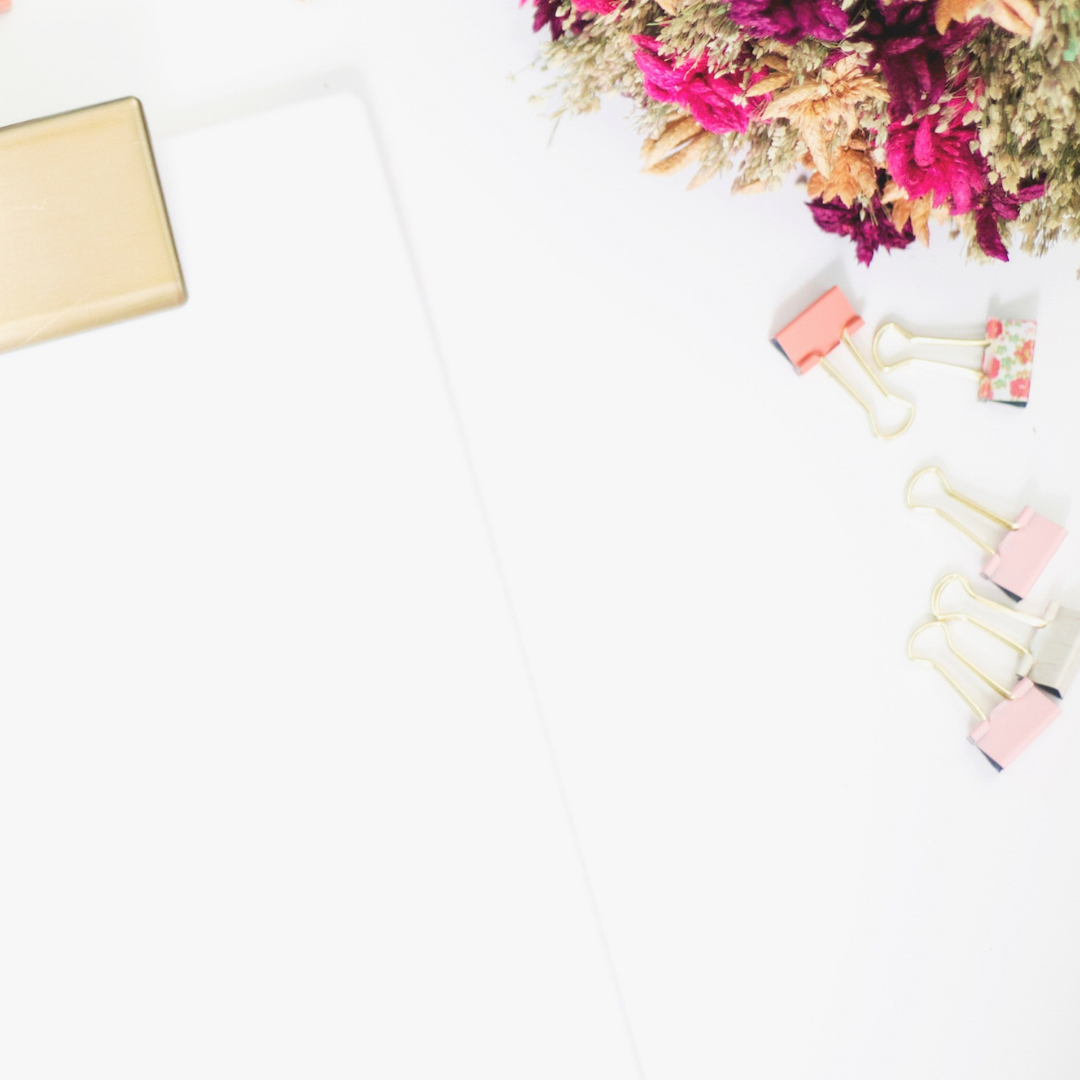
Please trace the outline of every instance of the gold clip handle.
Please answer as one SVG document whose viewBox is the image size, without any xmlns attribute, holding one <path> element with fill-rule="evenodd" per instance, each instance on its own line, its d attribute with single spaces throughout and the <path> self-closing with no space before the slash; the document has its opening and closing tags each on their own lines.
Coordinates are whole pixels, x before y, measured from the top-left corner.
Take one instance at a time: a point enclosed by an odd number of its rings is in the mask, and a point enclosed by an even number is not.
<svg viewBox="0 0 1080 1080">
<path fill-rule="evenodd" d="M 949 361 L 917 356 L 905 357 L 887 364 L 881 357 L 881 341 L 890 331 L 899 335 L 909 344 L 954 347 L 987 347 L 990 343 L 989 339 L 961 339 L 916 335 L 894 322 L 886 322 L 878 328 L 874 336 L 872 346 L 872 355 L 875 363 L 881 371 L 888 372 L 912 363 L 928 364 L 947 368 L 980 380 L 983 374 L 981 366 L 977 368 Z"/>
<path fill-rule="evenodd" d="M 950 648 L 959 659 L 978 674 L 1003 696 L 1011 698 L 1012 694 L 986 674 L 975 668 L 972 664 L 954 645 L 949 626 L 951 622 L 962 621 L 976 627 L 1001 642 L 1032 663 L 1034 659 L 1033 653 L 1023 645 L 985 623 L 965 613 L 956 612 L 939 616 L 938 621 L 942 623 L 944 632 Z"/>
<path fill-rule="evenodd" d="M 841 340 L 854 357 L 878 390 L 886 399 L 895 401 L 903 405 L 907 411 L 907 417 L 901 425 L 894 430 L 886 432 L 880 428 L 871 405 L 850 383 L 838 369 L 826 358 L 822 358 L 820 365 L 864 410 L 868 418 L 874 436 L 884 441 L 895 439 L 906 432 L 914 421 L 916 409 L 914 403 L 890 391 L 878 374 L 868 362 L 849 335 L 848 331 L 844 330 L 841 335 Z"/>
<path fill-rule="evenodd" d="M 981 720 L 986 720 L 989 716 L 959 681 L 943 664 L 929 657 L 917 655 L 914 650 L 915 641 L 923 632 L 938 625 L 943 632 L 946 644 L 951 653 L 968 669 L 1004 700 L 1014 700 L 1014 694 L 1002 685 L 958 649 L 951 635 L 948 623 L 949 619 L 966 619 L 1026 655 L 1026 649 L 990 628 L 965 615 L 951 615 L 941 618 L 936 618 L 916 628 L 908 639 L 907 654 L 910 660 L 926 664 L 941 674 Z"/>
<path fill-rule="evenodd" d="M 948 669 L 938 661 L 928 657 L 917 655 L 914 650 L 915 641 L 923 632 L 936 626 L 941 626 L 944 630 L 944 624 L 935 619 L 921 625 L 910 635 L 907 646 L 907 655 L 910 660 L 928 665 L 940 674 L 961 697 L 976 716 L 983 721 L 988 719 L 987 713 Z"/>
<path fill-rule="evenodd" d="M 995 548 L 952 515 L 939 507 L 914 501 L 914 490 L 919 481 L 925 476 L 933 474 L 937 477 L 946 495 L 1008 531 L 1015 531 L 1020 527 L 1017 523 L 1005 519 L 966 496 L 954 490 L 942 470 L 935 465 L 916 471 L 909 481 L 906 490 L 907 505 L 914 510 L 933 512 L 951 524 L 989 554 L 996 554 Z"/>
<path fill-rule="evenodd" d="M 1045 628 L 1048 624 L 1046 619 L 1033 615 L 976 593 L 968 579 L 962 574 L 954 572 L 944 576 L 936 583 L 932 595 L 931 606 L 934 616 L 939 619 L 961 615 L 961 612 L 944 612 L 940 610 L 942 596 L 946 588 L 954 582 L 958 583 L 971 599 L 989 609 L 1000 613 L 1035 629 Z M 1007 641 L 1015 647 L 1020 648 L 1015 642 Z M 1027 649 L 1022 649 L 1024 653 L 1030 655 Z"/>
</svg>

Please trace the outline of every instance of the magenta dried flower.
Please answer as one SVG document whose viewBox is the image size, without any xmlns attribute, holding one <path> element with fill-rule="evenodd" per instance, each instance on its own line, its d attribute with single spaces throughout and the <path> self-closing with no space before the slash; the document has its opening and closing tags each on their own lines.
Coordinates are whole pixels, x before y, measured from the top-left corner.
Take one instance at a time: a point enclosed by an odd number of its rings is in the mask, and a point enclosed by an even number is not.
<svg viewBox="0 0 1080 1080">
<path fill-rule="evenodd" d="M 757 107 L 744 99 L 740 78 L 731 74 L 717 74 L 709 71 L 707 50 L 696 60 L 661 56 L 661 46 L 655 39 L 645 36 L 635 36 L 635 60 L 644 77 L 645 91 L 657 101 L 674 103 L 689 111 L 704 129 L 714 133 L 745 132 Z"/>
<path fill-rule="evenodd" d="M 889 128 L 886 145 L 886 157 L 890 173 L 912 200 L 930 193 L 934 208 L 950 201 L 952 213 L 961 214 L 971 210 L 978 195 L 988 188 L 986 161 L 978 151 L 970 147 L 978 135 L 974 128 L 963 125 L 963 115 L 966 110 L 953 115 L 944 131 L 939 131 L 940 117 L 925 117 L 916 125 L 893 124 Z"/>
<path fill-rule="evenodd" d="M 942 35 L 934 25 L 934 3 L 917 2 L 873 3 L 858 36 L 875 46 L 870 59 L 880 64 L 883 78 L 890 93 L 890 114 L 894 120 L 900 121 L 940 101 L 947 88 L 946 58 L 970 43 L 988 23 L 985 19 L 975 19 L 966 24 L 955 23 Z"/>
<path fill-rule="evenodd" d="M 784 44 L 794 44 L 806 38 L 815 38 L 822 41 L 835 42 L 843 40 L 849 25 L 849 18 L 837 0 L 731 0 L 728 13 L 732 21 L 756 37 L 773 38 Z"/>
<path fill-rule="evenodd" d="M 828 203 L 818 199 L 808 203 L 816 223 L 824 231 L 849 238 L 855 242 L 858 261 L 867 266 L 871 264 L 874 254 L 881 248 L 888 250 L 905 248 L 916 239 L 910 221 L 902 231 L 896 228 L 879 197 L 875 196 L 869 205 L 857 203 L 849 208 L 838 198 Z"/>
<path fill-rule="evenodd" d="M 533 0 L 535 11 L 533 25 L 534 32 L 538 32 L 549 26 L 552 40 L 557 42 L 567 30 L 572 33 L 579 33 L 585 25 L 585 20 L 579 17 L 567 26 L 568 18 L 557 14 L 563 0 Z M 525 6 L 531 0 L 521 0 L 521 6 Z"/>
<path fill-rule="evenodd" d="M 1015 221 L 1022 205 L 1044 197 L 1046 190 L 1045 183 L 1033 182 L 1012 193 L 1007 193 L 999 183 L 989 188 L 979 201 L 975 208 L 976 240 L 983 253 L 992 258 L 1005 262 L 1009 261 L 1008 252 L 1000 235 L 1000 221 Z"/>
</svg>

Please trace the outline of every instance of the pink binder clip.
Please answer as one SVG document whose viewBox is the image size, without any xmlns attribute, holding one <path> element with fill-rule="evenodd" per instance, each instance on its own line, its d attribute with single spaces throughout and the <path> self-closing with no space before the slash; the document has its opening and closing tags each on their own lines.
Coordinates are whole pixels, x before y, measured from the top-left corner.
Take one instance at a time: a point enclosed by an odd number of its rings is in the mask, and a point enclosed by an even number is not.
<svg viewBox="0 0 1080 1080">
<path fill-rule="evenodd" d="M 1040 688 L 1060 699 L 1064 696 L 1080 671 L 1080 613 L 1051 601 L 1042 617 L 1007 605 L 976 593 L 966 578 L 960 573 L 950 573 L 941 578 L 933 591 L 931 605 L 934 616 L 940 620 L 963 619 L 993 634 L 1017 651 L 1020 657 L 1017 669 L 1018 677 L 1027 676 Z M 941 610 L 943 592 L 954 582 L 960 585 L 970 598 L 984 607 L 1034 631 L 1027 646 L 1008 638 L 963 612 Z"/>
<path fill-rule="evenodd" d="M 792 364 L 798 374 L 803 375 L 819 365 L 866 411 L 873 434 L 883 440 L 893 439 L 907 431 L 914 419 L 915 407 L 913 403 L 891 392 L 852 340 L 852 335 L 864 326 L 864 320 L 855 313 L 839 288 L 833 287 L 775 335 L 773 342 Z M 901 427 L 887 432 L 880 428 L 871 405 L 852 385 L 828 358 L 830 353 L 842 344 L 847 348 L 881 394 L 887 399 L 901 403 L 909 412 Z"/>
<path fill-rule="evenodd" d="M 978 401 L 995 402 L 1024 407 L 1028 404 L 1035 351 L 1036 322 L 1032 320 L 991 319 L 987 320 L 985 337 L 977 339 L 956 339 L 913 334 L 894 322 L 888 322 L 879 327 L 873 339 L 872 357 L 884 373 L 912 363 L 932 365 L 973 378 L 979 383 Z M 951 346 L 982 349 L 981 364 L 976 367 L 928 357 L 910 356 L 887 363 L 881 357 L 881 340 L 890 333 L 898 335 L 911 345 Z"/>
<path fill-rule="evenodd" d="M 1068 534 L 1064 528 L 1037 514 L 1029 507 L 1024 507 L 1016 521 L 1009 521 L 953 490 L 942 470 L 936 466 L 923 469 L 914 474 L 907 487 L 907 505 L 913 509 L 933 512 L 952 524 L 991 556 L 981 570 L 982 575 L 996 584 L 1014 600 L 1021 600 L 1026 596 Z M 1006 534 L 996 548 L 950 514 L 941 508 L 913 501 L 914 488 L 920 479 L 930 474 L 936 475 L 946 495 L 1006 530 Z"/>
<path fill-rule="evenodd" d="M 980 721 L 969 734 L 969 739 L 999 771 L 1010 765 L 1049 725 L 1060 713 L 1060 707 L 1028 678 L 1023 678 L 1010 690 L 1000 684 L 957 649 L 949 632 L 948 619 L 936 619 L 917 628 L 909 639 L 907 652 L 910 659 L 926 664 L 939 672 L 965 701 Z M 933 659 L 914 653 L 914 642 L 925 630 L 936 626 L 941 627 L 949 649 L 962 663 L 1003 700 L 988 713 L 944 665 Z M 1007 639 L 991 631 L 997 637 L 1011 644 Z"/>
</svg>

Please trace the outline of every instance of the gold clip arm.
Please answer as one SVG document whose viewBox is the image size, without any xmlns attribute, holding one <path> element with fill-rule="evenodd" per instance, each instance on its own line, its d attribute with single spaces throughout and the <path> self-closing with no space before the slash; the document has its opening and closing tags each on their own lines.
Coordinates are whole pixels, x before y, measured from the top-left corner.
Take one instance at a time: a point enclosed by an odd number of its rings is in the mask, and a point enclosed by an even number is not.
<svg viewBox="0 0 1080 1080">
<path fill-rule="evenodd" d="M 971 599 L 987 608 L 1012 618 L 1030 627 L 1037 629 L 1045 628 L 1048 624 L 1046 619 L 1019 610 L 979 594 L 975 592 L 968 579 L 962 574 L 954 572 L 942 577 L 936 584 L 932 594 L 931 609 L 936 618 L 943 619 L 963 613 L 941 611 L 941 598 L 946 588 L 953 582 L 958 583 Z M 1019 647 L 1016 643 L 1004 640 L 1009 644 Z M 1030 655 L 1027 649 L 1023 649 L 1026 654 Z"/>
<path fill-rule="evenodd" d="M 937 661 L 928 657 L 917 655 L 914 650 L 915 641 L 923 632 L 935 626 L 940 626 L 944 628 L 944 624 L 935 619 L 920 626 L 914 631 L 909 638 L 907 646 L 907 657 L 913 661 L 928 665 L 940 674 L 961 697 L 976 716 L 984 722 L 989 718 L 987 713 L 947 668 Z"/>
<path fill-rule="evenodd" d="M 821 359 L 821 367 L 860 405 L 867 415 L 874 436 L 885 441 L 899 437 L 909 429 L 914 420 L 916 411 L 914 403 L 890 391 L 877 373 L 862 354 L 846 330 L 841 333 L 841 340 L 855 358 L 879 391 L 886 399 L 898 402 L 906 408 L 908 415 L 902 424 L 894 430 L 886 432 L 880 428 L 870 403 L 858 392 L 838 369 L 826 358 Z"/>
<path fill-rule="evenodd" d="M 982 630 L 1029 660 L 1034 662 L 1034 656 L 1027 648 L 983 622 L 964 613 L 950 613 L 938 618 L 942 625 L 946 640 L 950 649 L 958 659 L 1003 697 L 1012 700 L 1013 693 L 979 668 L 957 649 L 951 635 L 949 624 L 955 621 L 964 621 Z"/>
<path fill-rule="evenodd" d="M 937 477 L 946 495 L 990 520 L 1008 531 L 1015 531 L 1020 527 L 1017 523 L 1005 519 L 967 497 L 954 490 L 942 470 L 936 466 L 930 466 L 915 473 L 908 482 L 906 493 L 907 506 L 915 510 L 928 511 L 937 514 L 955 527 L 989 554 L 996 554 L 995 548 L 952 515 L 937 506 L 914 502 L 914 490 L 919 481 L 925 476 L 932 474 Z"/>
<path fill-rule="evenodd" d="M 980 380 L 983 373 L 981 367 L 976 368 L 954 362 L 918 356 L 905 357 L 887 364 L 881 357 L 881 340 L 891 331 L 904 338 L 907 343 L 914 345 L 930 345 L 934 346 L 984 348 L 990 344 L 989 339 L 963 339 L 936 337 L 913 334 L 895 322 L 885 322 L 875 333 L 872 345 L 872 355 L 875 363 L 881 371 L 888 372 L 912 363 L 927 364 L 947 368 Z"/>
</svg>

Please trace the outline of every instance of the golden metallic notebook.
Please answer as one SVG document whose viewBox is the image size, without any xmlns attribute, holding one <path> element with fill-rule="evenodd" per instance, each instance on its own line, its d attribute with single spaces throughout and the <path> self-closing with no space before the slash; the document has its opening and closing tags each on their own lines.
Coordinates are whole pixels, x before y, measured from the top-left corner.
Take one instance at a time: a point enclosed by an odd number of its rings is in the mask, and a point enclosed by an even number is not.
<svg viewBox="0 0 1080 1080">
<path fill-rule="evenodd" d="M 6 350 L 183 303 L 186 293 L 140 103 L 134 97 L 0 129 L 0 350 Z"/>
</svg>

